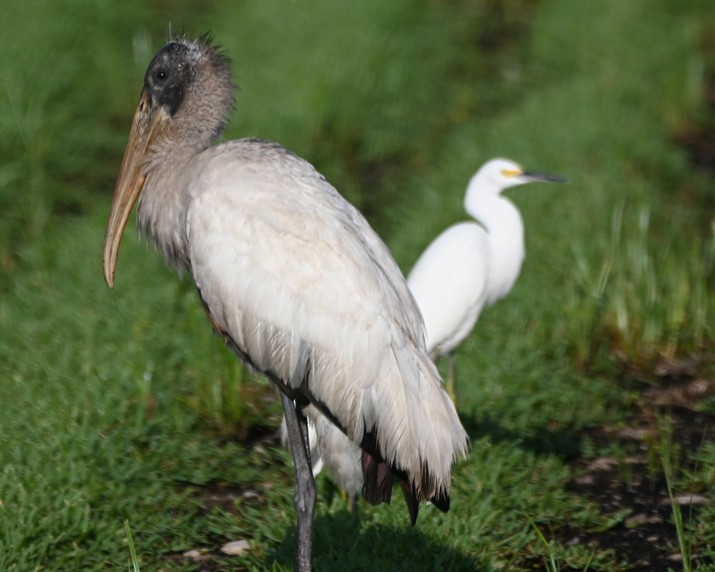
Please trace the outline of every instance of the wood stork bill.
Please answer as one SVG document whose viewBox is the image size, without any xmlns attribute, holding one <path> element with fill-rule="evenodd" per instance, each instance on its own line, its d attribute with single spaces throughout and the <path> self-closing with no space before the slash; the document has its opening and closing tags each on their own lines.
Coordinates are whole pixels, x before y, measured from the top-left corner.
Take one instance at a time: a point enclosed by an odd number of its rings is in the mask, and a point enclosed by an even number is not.
<svg viewBox="0 0 715 572">
<path fill-rule="evenodd" d="M 454 400 L 455 396 L 454 350 L 470 334 L 483 308 L 493 304 L 509 293 L 518 277 L 525 256 L 524 225 L 519 211 L 512 202 L 500 193 L 507 188 L 537 181 L 567 183 L 566 179 L 556 175 L 526 171 L 518 164 L 507 159 L 497 158 L 486 162 L 470 180 L 464 201 L 465 211 L 477 221 L 462 222 L 449 227 L 434 240 L 421 255 L 408 275 L 407 281 L 425 320 L 427 350 L 435 360 L 446 355 L 449 360 L 447 389 Z"/>
<path fill-rule="evenodd" d="M 247 138 L 211 146 L 212 140 L 222 133 L 235 100 L 229 60 L 203 37 L 195 41 L 182 38 L 171 41 L 154 56 L 148 67 L 113 197 L 103 248 L 103 271 L 108 285 L 112 288 L 120 240 L 134 204 L 141 193 L 137 216 L 139 229 L 153 240 L 169 266 L 187 270 L 193 279 L 212 325 L 241 360 L 267 375 L 280 389 L 296 475 L 295 505 L 298 519 L 296 569 L 310 570 L 315 490 L 307 446 L 306 410 L 320 412 L 361 448 L 365 497 L 372 502 L 389 501 L 393 476 L 401 485 L 414 524 L 420 500 L 428 500 L 444 511 L 448 510 L 452 463 L 467 453 L 468 439 L 425 347 L 421 314 L 393 257 L 366 221 L 310 164 L 273 142 Z"/>
</svg>

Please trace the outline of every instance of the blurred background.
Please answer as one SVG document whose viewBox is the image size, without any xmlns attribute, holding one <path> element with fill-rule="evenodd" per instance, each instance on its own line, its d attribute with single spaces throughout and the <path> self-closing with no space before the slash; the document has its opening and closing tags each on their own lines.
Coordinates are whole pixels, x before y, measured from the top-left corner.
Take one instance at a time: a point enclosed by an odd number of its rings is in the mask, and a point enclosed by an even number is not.
<svg viewBox="0 0 715 572">
<path fill-rule="evenodd" d="M 101 247 L 109 204 L 147 63 L 169 37 L 210 32 L 230 57 L 240 92 L 225 138 L 272 138 L 313 163 L 369 219 L 406 273 L 428 243 L 448 225 L 467 218 L 462 205 L 467 181 L 482 163 L 497 155 L 570 178 L 570 186 L 532 185 L 507 192 L 525 217 L 527 259 L 511 296 L 483 313 L 475 331 L 457 351 L 459 409 L 474 444 L 470 457 L 455 470 L 452 512 L 444 516 L 425 506 L 416 529 L 410 529 L 402 501 L 353 513 L 327 478 L 320 476 L 315 555 L 317 569 L 585 570 L 676 569 L 713 570 L 715 462 L 715 347 L 715 3 L 704 0 L 574 2 L 570 0 L 203 1 L 11 0 L 2 5 L 5 34 L 0 62 L 0 525 L 0 570 L 116 570 L 129 566 L 129 524 L 142 570 L 291 569 L 293 548 L 292 467 L 273 436 L 281 414 L 274 389 L 243 369 L 211 333 L 189 279 L 178 280 L 130 229 L 125 236 L 113 292 L 101 280 Z M 246 539 L 250 547 L 241 557 L 220 551 L 225 542 Z"/>
</svg>

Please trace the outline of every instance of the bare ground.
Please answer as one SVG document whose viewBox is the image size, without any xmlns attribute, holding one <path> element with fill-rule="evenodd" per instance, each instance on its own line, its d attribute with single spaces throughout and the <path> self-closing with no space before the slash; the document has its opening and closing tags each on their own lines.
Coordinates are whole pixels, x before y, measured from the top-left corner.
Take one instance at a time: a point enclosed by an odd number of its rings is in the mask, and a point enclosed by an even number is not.
<svg viewBox="0 0 715 572">
<path fill-rule="evenodd" d="M 715 392 L 715 381 L 698 376 L 696 364 L 690 361 L 661 364 L 657 384 L 642 387 L 642 394 L 626 426 L 597 428 L 588 435 L 598 450 L 611 450 L 614 454 L 574 459 L 576 477 L 567 485 L 570 491 L 585 497 L 597 505 L 603 515 L 612 515 L 617 524 L 602 531 L 565 530 L 557 535 L 564 544 L 586 544 L 612 553 L 615 562 L 622 563 L 627 570 L 657 572 L 682 569 L 682 558 L 673 517 L 673 508 L 665 477 L 663 463 L 669 460 L 673 472 L 686 471 L 696 474 L 699 469 L 685 453 L 707 443 L 715 443 L 715 416 L 698 409 L 703 401 Z M 673 501 L 681 511 L 684 523 L 694 522 L 703 506 L 712 501 L 695 481 L 688 490 L 673 490 Z M 700 553 L 704 547 L 691 533 L 688 537 L 693 541 L 692 560 L 713 564 L 711 556 Z"/>
</svg>

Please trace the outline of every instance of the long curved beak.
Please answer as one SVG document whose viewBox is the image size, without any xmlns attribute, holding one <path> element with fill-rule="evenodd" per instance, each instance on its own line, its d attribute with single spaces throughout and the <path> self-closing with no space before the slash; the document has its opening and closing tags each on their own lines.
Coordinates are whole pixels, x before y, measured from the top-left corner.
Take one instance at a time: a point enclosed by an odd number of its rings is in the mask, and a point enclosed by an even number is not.
<svg viewBox="0 0 715 572">
<path fill-rule="evenodd" d="M 169 117 L 161 106 L 153 107 L 149 90 L 143 89 L 136 111 L 122 162 L 113 197 L 106 229 L 103 250 L 103 271 L 105 280 L 111 289 L 114 284 L 115 267 L 122 236 L 133 207 L 136 202 L 143 187 L 146 177 L 144 166 L 147 152 L 151 144 L 168 123 Z"/>
<path fill-rule="evenodd" d="M 567 184 L 571 182 L 568 179 L 561 176 L 547 173 L 543 173 L 530 171 L 526 171 L 522 173 L 522 177 L 526 178 L 530 181 L 534 181 L 551 182 Z"/>
</svg>

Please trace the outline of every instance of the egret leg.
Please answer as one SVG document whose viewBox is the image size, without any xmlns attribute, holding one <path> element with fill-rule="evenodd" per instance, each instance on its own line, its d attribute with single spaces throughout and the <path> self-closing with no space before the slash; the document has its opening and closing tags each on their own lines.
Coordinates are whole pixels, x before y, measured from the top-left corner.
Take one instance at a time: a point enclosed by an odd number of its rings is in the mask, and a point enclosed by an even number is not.
<svg viewBox="0 0 715 572">
<path fill-rule="evenodd" d="M 446 390 L 453 403 L 457 406 L 457 399 L 455 383 L 456 379 L 456 370 L 454 353 L 450 352 L 447 357 L 448 361 L 448 368 L 446 384 Z"/>
<path fill-rule="evenodd" d="M 358 496 L 350 493 L 346 490 L 340 487 L 339 494 L 341 499 L 348 508 L 349 512 L 353 513 L 357 513 L 358 509 Z"/>
<path fill-rule="evenodd" d="M 281 391 L 280 393 L 285 416 L 288 435 L 296 479 L 296 487 L 294 501 L 297 517 L 297 539 L 295 567 L 297 572 L 307 572 L 311 571 L 312 547 L 312 532 L 316 498 L 316 488 L 311 466 L 308 441 L 308 433 L 306 417 L 290 398 Z"/>
</svg>

